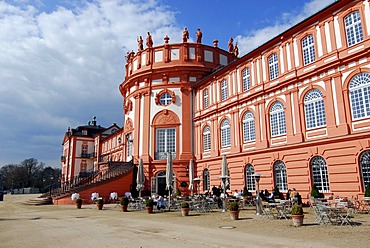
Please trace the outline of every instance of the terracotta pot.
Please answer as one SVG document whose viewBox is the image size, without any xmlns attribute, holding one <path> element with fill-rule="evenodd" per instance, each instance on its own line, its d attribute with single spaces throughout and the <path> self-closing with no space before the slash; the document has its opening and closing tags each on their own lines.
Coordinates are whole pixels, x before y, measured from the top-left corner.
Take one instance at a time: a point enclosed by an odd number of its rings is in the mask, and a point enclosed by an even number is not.
<svg viewBox="0 0 370 248">
<path fill-rule="evenodd" d="M 239 210 L 235 211 L 229 211 L 231 220 L 238 220 L 239 218 Z"/>
<path fill-rule="evenodd" d="M 302 226 L 303 225 L 304 215 L 291 215 L 291 217 L 293 221 L 293 225 L 296 227 Z"/>
<path fill-rule="evenodd" d="M 128 206 L 126 205 L 121 205 L 121 208 L 123 212 L 128 212 Z"/>
<path fill-rule="evenodd" d="M 104 209 L 103 208 L 103 204 L 97 204 L 97 208 L 100 210 Z"/>
<path fill-rule="evenodd" d="M 188 216 L 189 214 L 189 208 L 181 208 L 182 217 L 183 216 Z"/>
<path fill-rule="evenodd" d="M 82 205 L 82 203 L 76 203 L 76 207 L 79 209 L 81 209 Z"/>
<path fill-rule="evenodd" d="M 146 212 L 149 214 L 153 213 L 153 207 L 146 207 Z"/>
</svg>

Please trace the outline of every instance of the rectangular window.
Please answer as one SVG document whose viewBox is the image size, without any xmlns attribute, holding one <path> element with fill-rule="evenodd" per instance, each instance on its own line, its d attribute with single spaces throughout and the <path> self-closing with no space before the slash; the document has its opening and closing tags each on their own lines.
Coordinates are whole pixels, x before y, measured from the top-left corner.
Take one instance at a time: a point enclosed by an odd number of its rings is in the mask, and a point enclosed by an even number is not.
<svg viewBox="0 0 370 248">
<path fill-rule="evenodd" d="M 276 79 L 279 75 L 279 71 L 278 58 L 276 53 L 274 53 L 268 58 L 269 66 L 270 80 L 272 80 Z"/>
<path fill-rule="evenodd" d="M 203 92 L 203 108 L 208 108 L 209 106 L 209 98 L 208 89 L 205 89 Z"/>
<path fill-rule="evenodd" d="M 156 148 L 155 159 L 158 160 L 165 160 L 167 157 L 167 152 L 171 152 L 173 160 L 174 159 L 176 158 L 176 129 L 174 128 L 161 128 L 156 130 Z"/>
<path fill-rule="evenodd" d="M 228 81 L 224 80 L 221 83 L 221 99 L 222 101 L 227 99 L 228 97 L 228 91 L 227 82 Z"/>
<path fill-rule="evenodd" d="M 315 61 L 315 51 L 313 35 L 308 35 L 302 40 L 302 44 L 303 54 L 304 65 L 307 65 Z"/>
<path fill-rule="evenodd" d="M 361 19 L 359 11 L 357 11 L 352 13 L 345 17 L 344 22 L 345 23 L 346 35 L 348 46 L 351 46 L 356 44 L 362 41 L 363 39 L 363 35 Z"/>
<path fill-rule="evenodd" d="M 246 91 L 250 89 L 250 70 L 251 69 L 247 68 L 243 70 L 242 73 L 243 87 L 243 91 Z"/>
</svg>

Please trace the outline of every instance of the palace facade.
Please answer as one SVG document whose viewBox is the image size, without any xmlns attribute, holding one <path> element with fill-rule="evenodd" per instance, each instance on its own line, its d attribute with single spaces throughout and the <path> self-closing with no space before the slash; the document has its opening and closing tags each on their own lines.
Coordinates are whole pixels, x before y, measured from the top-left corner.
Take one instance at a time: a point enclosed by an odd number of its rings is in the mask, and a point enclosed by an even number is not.
<svg viewBox="0 0 370 248">
<path fill-rule="evenodd" d="M 104 156 L 94 156 L 97 169 L 105 156 L 115 161 L 133 161 L 135 165 L 143 158 L 146 189 L 161 194 L 166 194 L 165 188 L 166 152 L 172 153 L 175 187 L 185 194 L 189 194 L 189 162 L 193 159 L 195 169 L 194 176 L 202 179 L 195 189 L 203 192 L 211 189 L 213 185 L 220 185 L 222 155 L 226 155 L 230 179 L 230 190 L 241 189 L 245 186 L 251 191 L 255 191 L 254 173 L 261 173 L 260 189 L 270 190 L 276 186 L 282 192 L 295 188 L 304 198 L 308 198 L 313 184 L 325 195 L 362 197 L 370 179 L 370 2 L 366 0 L 340 0 L 294 26 L 238 59 L 233 52 L 220 49 L 215 39 L 212 46 L 202 44 L 201 40 L 196 43 L 189 43 L 185 38 L 182 43 L 170 44 L 169 37 L 165 36 L 163 45 L 148 47 L 128 56 L 125 77 L 119 88 L 123 97 L 124 127 L 113 134 L 103 137 L 94 135 L 94 151 L 100 151 Z M 75 174 L 82 166 L 77 163 L 73 169 Z M 62 173 L 72 172 L 67 165 Z"/>
</svg>

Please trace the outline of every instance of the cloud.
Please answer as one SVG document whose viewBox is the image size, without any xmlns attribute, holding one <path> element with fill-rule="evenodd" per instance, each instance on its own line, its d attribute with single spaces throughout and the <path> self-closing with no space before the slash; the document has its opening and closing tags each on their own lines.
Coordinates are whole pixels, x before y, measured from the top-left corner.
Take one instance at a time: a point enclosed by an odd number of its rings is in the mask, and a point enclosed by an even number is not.
<svg viewBox="0 0 370 248">
<path fill-rule="evenodd" d="M 152 32 L 155 44 L 163 44 L 163 32 L 171 35 L 180 34 L 181 30 L 173 26 L 175 19 L 174 14 L 153 0 L 141 1 L 104 0 L 84 2 L 71 8 L 56 5 L 53 9 L 47 9 L 38 1 L 27 1 L 23 0 L 10 3 L 0 0 L 0 68 L 0 109 L 1 113 L 0 130 L 3 135 L 0 144 L 0 165 L 7 163 L 17 163 L 29 157 L 34 157 L 41 161 L 56 161 L 61 153 L 61 142 L 67 127 L 74 127 L 86 123 L 93 115 L 97 116 L 98 125 L 109 126 L 113 121 L 122 126 L 122 98 L 117 88 L 124 78 L 124 56 L 127 51 L 137 49 L 136 36 L 145 36 L 148 30 Z"/>
<path fill-rule="evenodd" d="M 274 25 L 263 27 L 265 28 L 252 30 L 247 34 L 245 35 L 239 35 L 234 39 L 238 44 L 241 56 L 249 52 L 268 41 L 306 18 L 316 13 L 327 6 L 336 0 L 312 0 L 312 1 L 305 3 L 302 10 L 297 13 L 295 12 L 283 13 L 281 17 L 276 21 Z"/>
</svg>

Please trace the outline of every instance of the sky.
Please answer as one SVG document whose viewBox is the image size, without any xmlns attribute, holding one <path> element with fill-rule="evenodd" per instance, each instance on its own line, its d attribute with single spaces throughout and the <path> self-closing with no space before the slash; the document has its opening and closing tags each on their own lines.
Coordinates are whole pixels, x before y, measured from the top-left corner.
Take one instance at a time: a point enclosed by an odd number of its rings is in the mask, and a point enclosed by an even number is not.
<svg viewBox="0 0 370 248">
<path fill-rule="evenodd" d="M 154 46 L 164 44 L 163 38 L 168 35 L 171 43 L 181 43 L 183 27 L 189 28 L 190 42 L 194 42 L 196 29 L 200 28 L 203 34 L 202 43 L 212 46 L 215 38 L 219 39 L 219 47 L 226 50 L 228 40 L 232 37 L 238 44 L 240 57 L 334 2 L 334 0 L 291 0 L 277 1 L 273 0 L 255 1 L 238 0 L 234 1 L 220 0 L 81 0 L 0 0 L 0 166 L 19 163 L 28 158 L 35 158 L 49 166 L 60 168 L 60 157 L 62 153 L 62 140 L 68 127 L 75 128 L 80 125 L 84 125 L 96 115 L 98 125 L 109 127 L 113 122 L 122 127 L 123 123 L 122 97 L 118 88 L 125 75 L 124 67 L 126 51 L 137 50 L 137 37 L 141 35 L 145 39 L 148 31 L 153 35 Z"/>
</svg>

